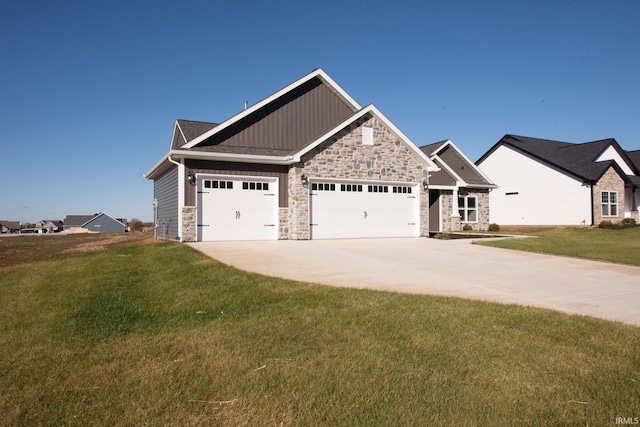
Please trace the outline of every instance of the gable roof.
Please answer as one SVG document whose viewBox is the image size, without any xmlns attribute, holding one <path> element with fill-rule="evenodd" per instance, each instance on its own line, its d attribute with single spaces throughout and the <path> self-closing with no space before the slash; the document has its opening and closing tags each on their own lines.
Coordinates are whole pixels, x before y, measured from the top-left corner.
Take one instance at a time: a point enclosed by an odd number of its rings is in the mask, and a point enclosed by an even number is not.
<svg viewBox="0 0 640 427">
<path fill-rule="evenodd" d="M 121 220 L 114 218 L 107 214 L 103 212 L 102 212 L 93 216 L 88 220 L 80 226 L 84 226 L 102 217 L 105 217 L 117 223 L 126 227 L 126 223 L 125 225 Z"/>
<path fill-rule="evenodd" d="M 18 221 L 0 220 L 0 225 L 12 230 L 21 228 L 21 223 L 22 222 Z"/>
<path fill-rule="evenodd" d="M 173 149 L 178 149 L 199 136 L 209 131 L 219 124 L 214 123 L 178 119 L 175 124 L 171 147 Z"/>
<path fill-rule="evenodd" d="M 636 168 L 640 170 L 640 150 L 637 150 L 633 151 L 626 151 L 626 153 L 629 158 L 632 162 Z"/>
<path fill-rule="evenodd" d="M 499 147 L 503 145 L 525 153 L 587 182 L 596 182 L 610 167 L 614 167 L 622 177 L 627 177 L 628 181 L 632 181 L 615 160 L 596 161 L 609 147 L 613 148 L 636 175 L 640 175 L 638 168 L 630 159 L 626 152 L 621 148 L 615 139 L 611 138 L 578 144 L 535 138 L 507 134 L 477 161 L 475 165 L 479 165 Z"/>
<path fill-rule="evenodd" d="M 318 69 L 220 124 L 179 120 L 175 125 L 170 152 L 144 176 L 149 179 L 154 179 L 170 168 L 175 161 L 186 158 L 238 162 L 289 165 L 300 161 L 301 156 L 358 119 L 368 115 L 377 117 L 428 164 L 427 169 L 439 168 L 423 153 L 372 104 L 363 108 L 341 88 L 321 69 Z"/>
<path fill-rule="evenodd" d="M 203 143 L 203 142 L 217 134 L 221 133 L 233 126 L 248 119 L 258 121 L 262 120 L 265 116 L 265 107 L 269 107 L 276 110 L 290 104 L 292 98 L 299 99 L 301 95 L 310 91 L 321 85 L 326 88 L 331 92 L 348 108 L 353 112 L 358 110 L 362 107 L 352 98 L 334 81 L 321 69 L 317 69 L 294 82 L 277 92 L 232 117 L 210 130 L 195 138 L 183 147 L 186 148 L 192 148 Z"/>
<path fill-rule="evenodd" d="M 76 227 L 80 227 L 87 222 L 96 216 L 97 214 L 92 215 L 67 215 L 63 222 L 65 228 Z"/>
<path fill-rule="evenodd" d="M 445 140 L 419 147 L 421 151 L 428 155 L 430 159 L 434 160 L 437 164 L 442 166 L 442 170 L 434 173 L 430 179 L 435 185 L 442 185 L 446 182 L 451 182 L 451 178 L 454 178 L 458 187 L 481 188 L 498 188 L 451 140 Z"/>
</svg>

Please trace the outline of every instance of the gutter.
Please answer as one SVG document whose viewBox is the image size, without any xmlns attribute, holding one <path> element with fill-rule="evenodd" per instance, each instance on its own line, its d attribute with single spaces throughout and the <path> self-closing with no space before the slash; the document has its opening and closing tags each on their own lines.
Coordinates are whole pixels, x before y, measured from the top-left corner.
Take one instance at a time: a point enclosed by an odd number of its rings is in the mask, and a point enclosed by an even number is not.
<svg viewBox="0 0 640 427">
<path fill-rule="evenodd" d="M 179 150 L 170 150 L 168 154 L 163 157 L 153 168 L 143 175 L 144 178 L 151 179 L 155 172 L 164 165 L 167 161 L 174 164 L 179 165 L 175 160 L 188 159 L 201 159 L 213 161 L 228 161 L 242 163 L 272 164 L 277 165 L 290 165 L 300 161 L 300 155 L 275 156 L 261 155 L 248 155 L 228 153 L 204 152 L 199 152 Z"/>
</svg>

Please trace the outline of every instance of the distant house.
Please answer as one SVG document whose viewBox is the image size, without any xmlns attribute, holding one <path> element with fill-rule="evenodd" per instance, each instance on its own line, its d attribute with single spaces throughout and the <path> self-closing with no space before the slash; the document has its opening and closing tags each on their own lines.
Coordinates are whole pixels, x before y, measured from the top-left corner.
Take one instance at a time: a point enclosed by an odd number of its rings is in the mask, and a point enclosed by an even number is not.
<svg viewBox="0 0 640 427">
<path fill-rule="evenodd" d="M 16 221 L 0 220 L 0 233 L 6 234 L 11 233 L 19 233 L 21 228 L 21 223 L 20 221 Z"/>
<path fill-rule="evenodd" d="M 34 227 L 44 233 L 49 233 L 58 232 L 63 230 L 63 222 L 60 220 L 42 220 L 34 224 L 36 226 Z"/>
<path fill-rule="evenodd" d="M 429 200 L 429 230 L 431 234 L 462 229 L 465 225 L 469 226 L 474 230 L 487 230 L 489 226 L 490 191 L 497 187 L 450 139 L 431 144 L 419 148 L 441 169 L 430 174 L 428 182 Z"/>
<path fill-rule="evenodd" d="M 503 225 L 596 225 L 605 220 L 619 222 L 626 218 L 634 218 L 637 222 L 640 203 L 640 151 L 626 152 L 613 138 L 578 144 L 511 135 L 506 135 L 475 163 L 481 170 L 493 179 L 500 189 L 490 193 L 491 221 Z"/>
<path fill-rule="evenodd" d="M 92 215 L 67 215 L 64 221 L 64 230 L 69 230 L 73 228 L 83 228 L 95 232 L 106 233 L 123 232 L 128 231 L 126 220 L 114 218 L 105 213 L 99 213 Z"/>
</svg>

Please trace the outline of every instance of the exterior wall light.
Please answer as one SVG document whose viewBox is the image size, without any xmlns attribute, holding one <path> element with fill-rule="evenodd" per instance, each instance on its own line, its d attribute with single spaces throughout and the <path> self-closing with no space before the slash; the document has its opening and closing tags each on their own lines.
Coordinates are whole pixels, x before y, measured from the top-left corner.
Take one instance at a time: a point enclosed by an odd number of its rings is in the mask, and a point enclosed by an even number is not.
<svg viewBox="0 0 640 427">
<path fill-rule="evenodd" d="M 301 177 L 301 179 L 303 186 L 307 186 L 308 184 L 308 178 L 307 174 L 302 174 Z"/>
<path fill-rule="evenodd" d="M 187 178 L 188 182 L 192 185 L 195 185 L 196 183 L 196 178 L 195 173 L 191 170 L 189 170 L 187 174 Z"/>
<path fill-rule="evenodd" d="M 424 191 L 428 191 L 429 187 L 429 183 L 428 180 L 424 180 L 423 183 Z"/>
</svg>

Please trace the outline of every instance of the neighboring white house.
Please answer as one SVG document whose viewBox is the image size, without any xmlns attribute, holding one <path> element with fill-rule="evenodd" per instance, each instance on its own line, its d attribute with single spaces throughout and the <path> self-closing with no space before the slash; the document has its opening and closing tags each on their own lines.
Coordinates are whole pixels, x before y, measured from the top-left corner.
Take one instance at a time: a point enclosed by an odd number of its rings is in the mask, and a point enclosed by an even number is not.
<svg viewBox="0 0 640 427">
<path fill-rule="evenodd" d="M 638 220 L 640 173 L 637 152 L 625 152 L 613 138 L 604 140 L 577 144 L 511 135 L 506 135 L 476 162 L 477 166 L 500 187 L 490 193 L 491 222 L 506 226 L 513 225 L 597 225 L 603 220 L 609 220 L 615 223 L 630 217 Z"/>
</svg>

